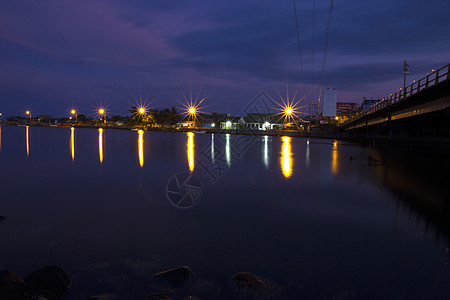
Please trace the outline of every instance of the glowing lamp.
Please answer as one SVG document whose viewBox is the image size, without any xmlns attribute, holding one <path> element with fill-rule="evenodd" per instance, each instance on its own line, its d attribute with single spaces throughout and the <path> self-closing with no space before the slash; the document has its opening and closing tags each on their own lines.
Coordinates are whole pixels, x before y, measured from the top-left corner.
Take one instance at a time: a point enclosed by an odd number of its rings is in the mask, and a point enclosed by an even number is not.
<svg viewBox="0 0 450 300">
<path fill-rule="evenodd" d="M 103 109 L 99 109 L 98 113 L 101 115 L 103 115 L 105 112 L 105 110 Z"/>
<path fill-rule="evenodd" d="M 190 115 L 191 114 L 195 114 L 196 110 L 195 107 L 190 107 L 189 110 Z"/>
<path fill-rule="evenodd" d="M 72 109 L 71 112 L 71 114 L 74 114 L 72 115 L 76 114 L 76 111 Z"/>
</svg>

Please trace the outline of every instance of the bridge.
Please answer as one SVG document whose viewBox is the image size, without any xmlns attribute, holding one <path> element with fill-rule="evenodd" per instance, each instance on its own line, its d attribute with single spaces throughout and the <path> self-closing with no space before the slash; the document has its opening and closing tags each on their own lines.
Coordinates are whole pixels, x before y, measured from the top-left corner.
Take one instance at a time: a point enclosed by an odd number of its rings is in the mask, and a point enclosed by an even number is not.
<svg viewBox="0 0 450 300">
<path fill-rule="evenodd" d="M 426 142 L 426 141 L 450 144 L 450 64 L 436 70 L 394 94 L 392 94 L 386 97 L 376 104 L 363 111 L 358 113 L 339 126 L 350 138 L 359 139 L 367 139 L 391 142 L 407 141 Z"/>
</svg>

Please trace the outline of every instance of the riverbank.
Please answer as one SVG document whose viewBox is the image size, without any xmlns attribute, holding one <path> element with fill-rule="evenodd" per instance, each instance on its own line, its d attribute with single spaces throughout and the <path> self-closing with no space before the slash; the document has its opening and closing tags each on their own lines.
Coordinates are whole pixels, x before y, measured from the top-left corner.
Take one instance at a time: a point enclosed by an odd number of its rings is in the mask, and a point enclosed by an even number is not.
<svg viewBox="0 0 450 300">
<path fill-rule="evenodd" d="M 70 125 L 50 125 L 39 123 L 17 124 L 19 123 L 7 122 L 9 123 L 2 123 L 7 126 L 24 126 L 47 127 L 70 128 L 70 127 L 79 128 L 84 128 L 97 129 L 101 128 L 105 129 L 128 130 L 141 130 L 155 132 L 165 132 L 169 133 L 180 132 L 186 132 L 217 134 L 245 135 L 260 136 L 274 136 L 305 137 L 317 138 L 340 139 L 342 135 L 341 135 L 329 130 L 313 130 L 313 132 L 302 132 L 290 130 L 263 130 L 241 129 L 228 129 L 206 128 L 178 128 L 156 127 L 147 127 L 129 126 L 121 125 L 123 126 L 109 125 L 107 124 L 99 126 L 93 125 L 76 124 Z"/>
</svg>

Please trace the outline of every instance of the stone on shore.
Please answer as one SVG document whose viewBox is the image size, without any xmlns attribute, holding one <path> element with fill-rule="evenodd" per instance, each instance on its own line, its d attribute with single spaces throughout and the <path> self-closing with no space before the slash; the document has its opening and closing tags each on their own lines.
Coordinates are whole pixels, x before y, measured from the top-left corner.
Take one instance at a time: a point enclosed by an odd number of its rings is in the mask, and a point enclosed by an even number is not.
<svg viewBox="0 0 450 300">
<path fill-rule="evenodd" d="M 61 298 L 72 285 L 72 281 L 66 272 L 60 268 L 56 266 L 48 266 L 31 273 L 24 278 L 25 285 L 25 289 L 30 293 L 35 291 L 44 290 L 48 291 L 55 295 L 57 298 Z"/>
<path fill-rule="evenodd" d="M 237 273 L 232 276 L 232 280 L 241 286 L 252 290 L 260 290 L 264 289 L 265 285 L 264 281 L 263 281 L 255 275 L 249 272 L 240 272 L 238 273 Z"/>
<path fill-rule="evenodd" d="M 172 300 L 168 293 L 164 292 L 156 292 L 148 295 L 147 298 L 149 300 Z"/>
<path fill-rule="evenodd" d="M 5 271 L 0 271 L 0 298 L 4 299 L 3 298 L 4 296 L 13 294 L 21 288 L 24 284 L 24 280 L 17 274 L 9 270 L 3 270 Z"/>
<path fill-rule="evenodd" d="M 169 285 L 173 287 L 180 287 L 184 285 L 188 280 L 191 276 L 192 272 L 190 268 L 186 266 L 183 266 L 165 271 L 160 272 L 153 275 L 154 278 Z"/>
</svg>

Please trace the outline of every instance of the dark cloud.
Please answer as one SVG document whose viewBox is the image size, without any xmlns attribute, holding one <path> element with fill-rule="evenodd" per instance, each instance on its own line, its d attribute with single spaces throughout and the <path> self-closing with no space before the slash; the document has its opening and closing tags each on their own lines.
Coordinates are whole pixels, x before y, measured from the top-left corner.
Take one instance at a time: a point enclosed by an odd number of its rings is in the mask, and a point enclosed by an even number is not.
<svg viewBox="0 0 450 300">
<path fill-rule="evenodd" d="M 363 96 L 382 96 L 400 87 L 403 60 L 408 60 L 411 66 L 411 80 L 423 76 L 432 69 L 448 63 L 450 38 L 449 1 L 439 0 L 429 3 L 417 0 L 407 1 L 374 0 L 369 2 L 344 0 L 334 2 L 333 17 L 331 22 L 326 64 L 323 66 L 330 0 L 317 0 L 313 16 L 312 2 L 296 1 L 301 43 L 303 71 L 300 67 L 293 7 L 291 1 L 256 0 L 242 1 L 121 0 L 39 1 L 17 0 L 0 2 L 0 100 L 2 113 L 29 105 L 51 110 L 68 101 L 78 101 L 87 106 L 100 95 L 121 109 L 129 104 L 126 99 L 138 89 L 159 92 L 154 106 L 173 104 L 170 95 L 184 86 L 203 87 L 218 91 L 207 99 L 218 110 L 238 111 L 243 102 L 260 89 L 275 90 L 287 82 L 297 84 L 301 82 L 309 89 L 318 90 L 319 85 L 338 88 L 338 97 L 357 100 Z M 13 97 L 15 102 L 8 101 Z"/>
</svg>

